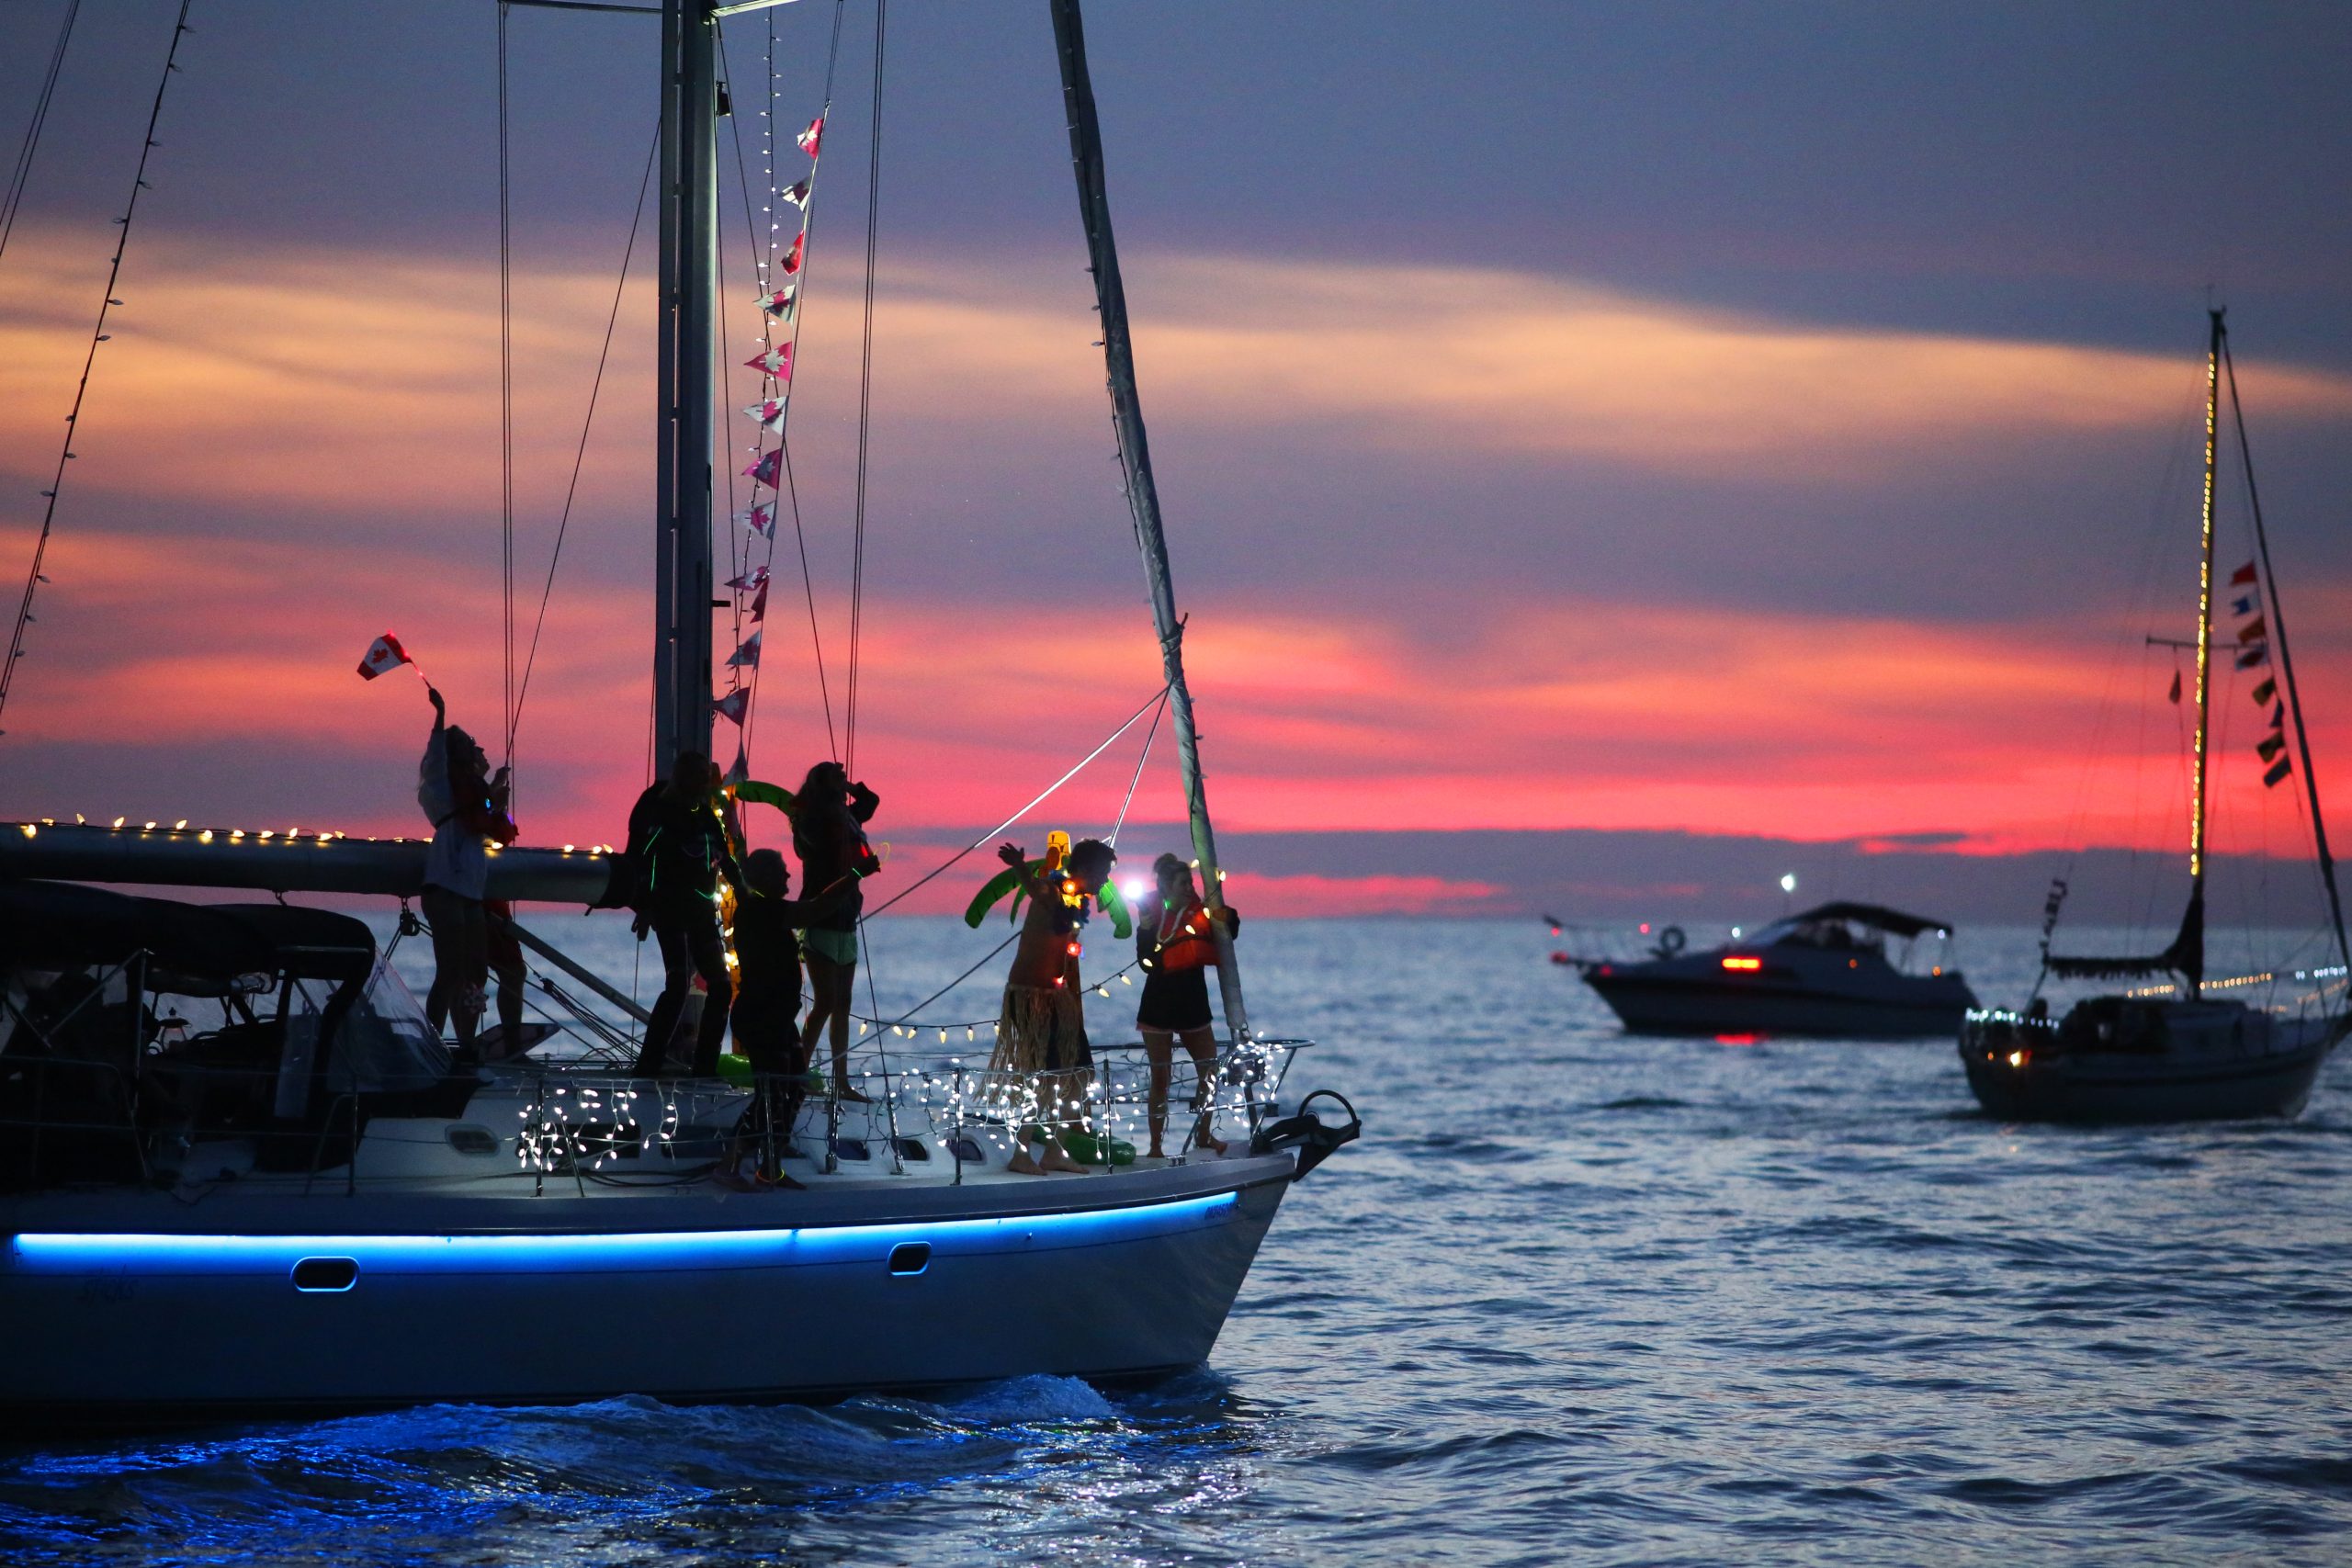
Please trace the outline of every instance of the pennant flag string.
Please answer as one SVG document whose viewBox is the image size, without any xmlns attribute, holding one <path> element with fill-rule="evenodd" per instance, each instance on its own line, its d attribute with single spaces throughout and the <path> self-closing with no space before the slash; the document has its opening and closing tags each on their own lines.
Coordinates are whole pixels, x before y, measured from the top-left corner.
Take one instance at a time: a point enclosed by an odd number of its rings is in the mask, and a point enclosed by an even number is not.
<svg viewBox="0 0 2352 1568">
<path fill-rule="evenodd" d="M 2232 587 L 2254 584 L 2256 581 L 2256 563 L 2250 560 L 2233 572 L 2229 581 Z"/>
<path fill-rule="evenodd" d="M 741 726 L 743 722 L 751 694 L 747 688 L 739 688 L 715 700 L 712 705 L 716 713 Z"/>
<path fill-rule="evenodd" d="M 729 668 L 746 669 L 757 667 L 760 658 L 763 631 L 755 629 L 740 646 L 727 662 Z"/>
</svg>

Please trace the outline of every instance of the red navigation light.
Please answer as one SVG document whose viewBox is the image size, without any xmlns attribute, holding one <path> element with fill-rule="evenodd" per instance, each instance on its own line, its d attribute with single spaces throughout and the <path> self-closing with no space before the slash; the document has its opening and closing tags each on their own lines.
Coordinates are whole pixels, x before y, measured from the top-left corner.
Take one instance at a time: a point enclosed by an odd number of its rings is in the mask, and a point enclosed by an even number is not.
<svg viewBox="0 0 2352 1568">
<path fill-rule="evenodd" d="M 1753 1033 L 1744 1034 L 1719 1034 L 1714 1037 L 1714 1043 L 1720 1045 L 1736 1047 L 1749 1047 L 1760 1043 L 1762 1036 Z"/>
<path fill-rule="evenodd" d="M 1645 935 L 1651 934 L 1651 924 L 1647 922 L 1642 922 L 1638 929 L 1640 934 Z"/>
<path fill-rule="evenodd" d="M 1731 971 L 1752 972 L 1760 971 L 1763 963 L 1759 957 L 1734 955 L 1724 957 L 1721 962 L 1724 968 Z"/>
</svg>

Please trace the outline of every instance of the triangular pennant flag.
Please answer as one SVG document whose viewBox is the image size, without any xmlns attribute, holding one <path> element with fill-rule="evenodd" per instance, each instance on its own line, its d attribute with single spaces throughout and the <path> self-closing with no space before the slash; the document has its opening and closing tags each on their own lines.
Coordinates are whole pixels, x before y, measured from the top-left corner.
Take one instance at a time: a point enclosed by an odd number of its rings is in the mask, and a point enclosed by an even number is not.
<svg viewBox="0 0 2352 1568">
<path fill-rule="evenodd" d="M 2182 694 L 2182 674 L 2177 669 L 2173 671 L 2167 699 L 2170 704 L 2177 705 L 2180 702 Z"/>
<path fill-rule="evenodd" d="M 364 679 L 371 680 L 401 664 L 413 662 L 394 636 L 388 631 L 373 642 L 357 667 L 357 673 Z"/>
<path fill-rule="evenodd" d="M 762 310 L 770 317 L 785 322 L 790 322 L 796 314 L 797 285 L 791 285 L 763 296 L 760 302 Z"/>
<path fill-rule="evenodd" d="M 791 378 L 794 349 L 790 342 L 768 347 L 746 361 L 744 365 L 779 381 L 788 382 Z"/>
<path fill-rule="evenodd" d="M 2272 761 L 2285 747 L 2286 741 L 2282 732 L 2274 731 L 2256 745 L 2256 749 L 2262 761 L 2267 763 Z"/>
<path fill-rule="evenodd" d="M 778 191 L 778 196 L 795 206 L 805 209 L 811 188 L 811 181 L 806 177 L 799 181 Z"/>
<path fill-rule="evenodd" d="M 2270 721 L 2271 728 L 2283 728 L 2284 716 L 2284 708 L 2283 702 L 2275 703 Z"/>
<path fill-rule="evenodd" d="M 782 454 L 780 448 L 766 453 L 742 470 L 743 475 L 753 479 L 757 483 L 775 489 L 779 475 Z"/>
<path fill-rule="evenodd" d="M 772 538 L 774 534 L 774 509 L 763 502 L 736 514 L 735 521 L 750 528 L 760 536 Z"/>
<path fill-rule="evenodd" d="M 760 656 L 763 635 L 762 631 L 754 631 L 742 643 L 726 663 L 729 668 L 752 669 L 757 667 Z"/>
<path fill-rule="evenodd" d="M 750 620 L 763 623 L 767 604 L 769 585 L 763 575 L 748 613 Z"/>
<path fill-rule="evenodd" d="M 714 711 L 739 725 L 742 724 L 750 699 L 750 691 L 746 688 L 739 688 L 714 701 Z"/>
<path fill-rule="evenodd" d="M 724 782 L 731 787 L 744 783 L 748 778 L 748 761 L 744 747 L 739 741 L 739 747 L 734 760 L 724 776 Z"/>
<path fill-rule="evenodd" d="M 2236 669 L 2248 670 L 2260 667 L 2267 662 L 2267 643 L 2256 643 L 2241 650 L 2236 657 Z"/>
<path fill-rule="evenodd" d="M 2250 643 L 2264 640 L 2267 637 L 2267 627 L 2263 619 L 2258 616 L 2241 628 L 2238 636 L 2240 643 Z"/>
<path fill-rule="evenodd" d="M 780 270 L 787 276 L 795 276 L 801 270 L 805 258 L 805 249 L 807 235 L 805 230 L 797 235 L 793 244 L 777 265 Z"/>
<path fill-rule="evenodd" d="M 744 407 L 742 412 L 766 431 L 781 432 L 786 422 L 786 400 L 781 398 L 775 398 Z"/>
<path fill-rule="evenodd" d="M 2256 583 L 2256 562 L 2249 561 L 2235 570 L 2229 581 L 2233 587 Z"/>
<path fill-rule="evenodd" d="M 2233 600 L 2232 613 L 2240 616 L 2251 615 L 2256 613 L 2258 608 L 2258 594 L 2248 593 Z"/>
<path fill-rule="evenodd" d="M 824 118 L 821 115 L 813 120 L 796 139 L 800 149 L 813 159 L 820 155 Z"/>
<path fill-rule="evenodd" d="M 2282 756 L 2264 775 L 2265 787 L 2274 786 L 2290 775 L 2290 760 Z"/>
<path fill-rule="evenodd" d="M 2270 704 L 2275 696 L 2276 689 L 2275 679 L 2267 677 L 2251 692 L 2252 699 L 2257 706 Z"/>
<path fill-rule="evenodd" d="M 727 580 L 724 586 L 741 592 L 753 592 L 764 586 L 769 577 L 769 569 L 763 565 L 749 570 L 737 577 Z"/>
</svg>

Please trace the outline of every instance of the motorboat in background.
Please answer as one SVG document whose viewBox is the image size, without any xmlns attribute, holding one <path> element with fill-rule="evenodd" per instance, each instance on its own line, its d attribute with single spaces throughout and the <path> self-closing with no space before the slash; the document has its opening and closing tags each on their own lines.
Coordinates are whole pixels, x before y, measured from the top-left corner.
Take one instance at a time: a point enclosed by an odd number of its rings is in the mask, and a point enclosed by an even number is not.
<svg viewBox="0 0 2352 1568">
<path fill-rule="evenodd" d="M 1679 927 L 1665 927 L 1646 958 L 1630 961 L 1555 953 L 1553 961 L 1574 967 L 1632 1032 L 1655 1034 L 1716 1035 L 1769 1034 L 1887 1039 L 1939 1035 L 1953 1030 L 1976 1000 L 1959 971 L 1945 965 L 1951 929 L 1942 922 L 1870 904 L 1838 900 L 1795 914 L 1722 946 L 1691 953 Z M 1941 944 L 1923 973 L 1918 971 L 1917 940 L 1931 934 Z"/>
<path fill-rule="evenodd" d="M 2222 310 L 2210 311 L 2194 738 L 2188 852 L 2189 893 L 2177 933 L 2163 952 L 2144 957 L 2052 956 L 2048 946 L 2065 897 L 2065 883 L 2055 883 L 2045 911 L 2042 973 L 2023 1010 L 1971 1010 L 1958 1042 L 1971 1089 L 1985 1111 L 2007 1120 L 2110 1123 L 2291 1116 L 2301 1111 L 2329 1051 L 2346 1031 L 2346 986 L 2352 961 L 2279 604 Z M 2335 963 L 2278 964 L 2247 975 L 2213 978 L 2207 976 L 2207 893 L 2216 587 L 2215 514 L 2222 384 L 2227 377 L 2256 557 L 2231 574 L 2239 626 L 2233 657 L 2236 669 L 2256 672 L 2252 698 L 2270 716 L 2267 733 L 2255 748 L 2266 789 L 2287 780 L 2300 758 L 2314 858 L 2326 896 Z M 2042 990 L 2053 980 L 2143 980 L 2131 989 L 2086 997 L 2053 1017 Z"/>
</svg>

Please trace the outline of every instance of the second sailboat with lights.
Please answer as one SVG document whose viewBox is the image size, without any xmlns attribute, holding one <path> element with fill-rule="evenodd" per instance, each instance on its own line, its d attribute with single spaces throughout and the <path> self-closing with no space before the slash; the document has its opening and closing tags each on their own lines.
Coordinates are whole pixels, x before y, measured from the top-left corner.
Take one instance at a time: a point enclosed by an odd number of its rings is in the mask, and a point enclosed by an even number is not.
<svg viewBox="0 0 2352 1568">
<path fill-rule="evenodd" d="M 2346 982 L 2352 961 L 2276 578 L 2273 572 L 2222 313 L 2211 311 L 2207 375 L 2188 866 L 2190 890 L 2177 932 L 2163 952 L 2142 956 L 2062 956 L 2049 953 L 2047 929 L 2054 926 L 2067 889 L 2057 884 L 2048 908 L 2042 977 L 2022 1010 L 1973 1010 L 1958 1045 L 1972 1090 L 1987 1112 L 2007 1119 L 2086 1122 L 2158 1122 L 2293 1115 L 2302 1110 L 2327 1054 L 2347 1031 Z M 2229 660 L 2252 678 L 2250 697 L 2268 721 L 2253 751 L 2266 790 L 2290 782 L 2300 770 L 2329 935 L 2306 942 L 2290 958 L 2236 976 L 2208 975 L 2209 924 L 2219 601 L 2226 592 L 2236 626 Z M 2225 385 L 2245 473 L 2255 558 L 2216 582 L 2216 522 Z M 2052 981 L 2144 981 L 2132 989 L 2085 996 L 2054 1017 L 2041 992 Z"/>
</svg>

